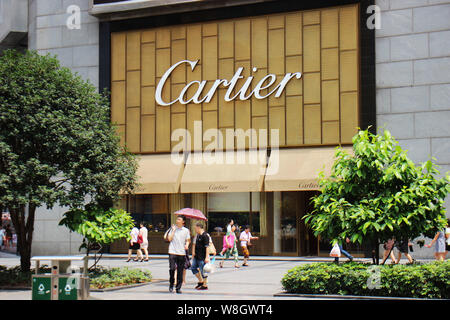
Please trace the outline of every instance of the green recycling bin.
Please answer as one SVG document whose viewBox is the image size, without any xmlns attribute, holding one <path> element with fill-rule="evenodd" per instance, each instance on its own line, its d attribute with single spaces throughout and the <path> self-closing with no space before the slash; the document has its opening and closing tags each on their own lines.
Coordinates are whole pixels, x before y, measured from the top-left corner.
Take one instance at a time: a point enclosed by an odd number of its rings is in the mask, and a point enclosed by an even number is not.
<svg viewBox="0 0 450 320">
<path fill-rule="evenodd" d="M 89 294 L 89 278 L 81 276 L 76 277 L 62 276 L 58 277 L 58 289 L 59 287 L 58 296 L 58 300 L 84 300 L 88 298 Z"/>
<path fill-rule="evenodd" d="M 45 275 L 43 275 L 37 276 L 36 275 L 32 277 L 32 300 L 51 300 L 51 276 Z"/>
<path fill-rule="evenodd" d="M 58 300 L 77 300 L 78 298 L 78 293 L 79 279 L 77 278 L 61 277 L 60 276 L 58 280 L 59 282 L 59 286 Z"/>
</svg>

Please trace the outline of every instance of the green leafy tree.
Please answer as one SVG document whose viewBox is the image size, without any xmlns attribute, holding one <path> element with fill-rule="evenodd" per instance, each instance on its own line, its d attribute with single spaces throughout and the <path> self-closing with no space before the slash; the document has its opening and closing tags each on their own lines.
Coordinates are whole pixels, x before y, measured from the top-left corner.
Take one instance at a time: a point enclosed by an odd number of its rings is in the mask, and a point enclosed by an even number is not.
<svg viewBox="0 0 450 320">
<path fill-rule="evenodd" d="M 106 95 L 98 93 L 93 85 L 83 80 L 66 68 L 61 68 L 56 58 L 49 56 L 41 56 L 34 52 L 19 53 L 14 51 L 5 51 L 0 60 L 0 206 L 9 209 L 14 227 L 18 237 L 18 248 L 21 258 L 21 268 L 25 271 L 29 270 L 34 221 L 36 208 L 44 205 L 50 208 L 55 205 L 66 206 L 70 208 L 82 208 L 86 202 L 96 203 L 105 208 L 110 207 L 121 191 L 128 192 L 135 188 L 137 163 L 135 157 L 120 146 L 120 139 L 110 121 L 109 101 Z"/>
<path fill-rule="evenodd" d="M 312 228 L 316 236 L 320 235 L 334 242 L 343 242 L 347 237 L 353 242 L 361 243 L 364 241 L 373 245 L 374 260 L 378 263 L 378 244 L 394 237 L 398 239 L 412 239 L 422 235 L 432 238 L 437 230 L 441 230 L 446 224 L 444 201 L 450 190 L 448 175 L 440 179 L 436 177 L 439 173 L 434 163 L 430 160 L 417 167 L 386 129 L 382 135 L 375 135 L 366 130 L 357 133 L 353 138 L 353 155 L 338 147 L 335 155 L 336 159 L 332 168 L 332 175 L 326 179 L 322 171 L 320 175 L 321 194 L 313 198 L 314 211 L 305 216 L 305 220 Z"/>
<path fill-rule="evenodd" d="M 86 255 L 89 255 L 90 250 L 94 248 L 96 253 L 102 251 L 103 246 L 113 243 L 114 241 L 126 238 L 130 241 L 130 231 L 133 227 L 135 223 L 129 214 L 125 210 L 113 208 L 106 210 L 102 208 L 88 205 L 86 209 L 74 209 L 65 213 L 63 218 L 59 224 L 68 227 L 71 231 L 76 232 L 83 236 L 83 241 L 79 249 L 86 249 Z M 102 255 L 98 256 L 98 260 L 96 256 L 92 267 L 96 266 Z"/>
</svg>

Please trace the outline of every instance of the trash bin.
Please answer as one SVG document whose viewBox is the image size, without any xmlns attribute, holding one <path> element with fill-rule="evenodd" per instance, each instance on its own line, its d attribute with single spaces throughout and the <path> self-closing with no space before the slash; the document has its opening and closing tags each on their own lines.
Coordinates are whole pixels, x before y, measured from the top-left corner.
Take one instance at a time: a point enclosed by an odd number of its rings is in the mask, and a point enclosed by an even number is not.
<svg viewBox="0 0 450 320">
<path fill-rule="evenodd" d="M 89 296 L 90 281 L 87 272 L 88 256 L 38 256 L 30 260 L 36 262 L 36 268 L 35 273 L 32 277 L 32 300 L 86 300 Z M 39 270 L 41 261 L 50 261 L 51 273 L 39 274 Z M 83 267 L 81 268 L 77 265 L 72 264 L 75 261 L 83 261 Z"/>
<path fill-rule="evenodd" d="M 49 275 L 41 275 L 39 276 L 33 276 L 32 283 L 32 300 L 51 300 L 51 276 Z"/>
</svg>

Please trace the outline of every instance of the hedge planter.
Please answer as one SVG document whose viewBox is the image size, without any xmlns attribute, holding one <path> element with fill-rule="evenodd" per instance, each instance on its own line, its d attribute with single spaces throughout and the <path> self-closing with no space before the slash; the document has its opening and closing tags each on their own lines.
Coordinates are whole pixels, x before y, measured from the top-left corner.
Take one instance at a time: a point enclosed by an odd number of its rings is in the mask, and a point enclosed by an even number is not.
<svg viewBox="0 0 450 320">
<path fill-rule="evenodd" d="M 120 268 L 113 268 L 109 269 L 105 268 L 100 268 L 94 271 L 91 271 L 89 275 L 90 277 L 90 283 L 91 289 L 101 289 L 123 287 L 131 285 L 143 284 L 151 282 L 152 278 L 152 273 L 146 270 L 124 267 Z"/>
<path fill-rule="evenodd" d="M 339 295 L 374 296 L 450 299 L 450 261 L 421 264 L 405 265 L 376 265 L 352 262 L 340 264 L 330 263 L 317 263 L 301 265 L 288 271 L 281 281 L 283 288 L 287 293 L 306 294 Z"/>
</svg>

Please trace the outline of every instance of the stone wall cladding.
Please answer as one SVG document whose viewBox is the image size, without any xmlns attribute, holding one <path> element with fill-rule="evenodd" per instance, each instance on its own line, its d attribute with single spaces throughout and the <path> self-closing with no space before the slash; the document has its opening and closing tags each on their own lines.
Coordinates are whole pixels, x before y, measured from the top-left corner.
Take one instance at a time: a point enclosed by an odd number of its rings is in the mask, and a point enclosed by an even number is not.
<svg viewBox="0 0 450 320">
<path fill-rule="evenodd" d="M 411 159 L 416 162 L 423 162 L 435 156 L 442 175 L 450 171 L 450 6 L 450 1 L 440 0 L 375 0 L 381 11 L 381 29 L 376 30 L 376 71 L 377 103 L 377 126 L 379 131 L 385 128 L 389 129 L 408 153 Z M 413 256 L 432 258 L 434 249 L 423 248 L 414 252 Z M 446 200 L 447 216 L 450 217 L 450 196 Z"/>
<path fill-rule="evenodd" d="M 29 49 L 36 50 L 41 54 L 47 54 L 56 55 L 62 66 L 67 67 L 76 72 L 83 78 L 89 80 L 94 86 L 98 87 L 99 64 L 99 39 L 98 30 L 99 24 L 97 18 L 88 14 L 89 0 L 29 0 L 29 39 L 28 43 Z M 36 215 L 34 238 L 32 249 L 32 255 L 71 255 L 79 253 L 78 249 L 82 239 L 80 235 L 70 232 L 66 227 L 57 226 L 67 208 L 56 207 L 49 210 L 42 207 L 37 210 Z M 71 5 L 76 5 L 80 8 L 81 18 L 81 29 L 68 29 L 66 22 L 70 15 L 66 9 Z"/>
<path fill-rule="evenodd" d="M 57 55 L 62 65 L 69 68 L 78 73 L 84 78 L 89 80 L 94 86 L 98 87 L 99 43 L 98 29 L 99 27 L 98 19 L 88 14 L 89 4 L 89 0 L 31 0 L 30 5 L 29 34 L 32 34 L 29 44 L 29 49 L 35 49 L 41 54 L 48 54 Z M 70 5 L 75 5 L 80 8 L 81 18 L 81 29 L 69 29 L 66 24 L 67 20 L 70 16 L 67 10 Z"/>
</svg>

